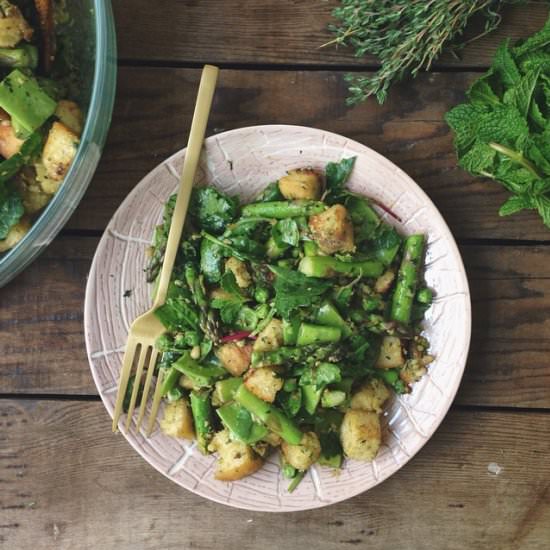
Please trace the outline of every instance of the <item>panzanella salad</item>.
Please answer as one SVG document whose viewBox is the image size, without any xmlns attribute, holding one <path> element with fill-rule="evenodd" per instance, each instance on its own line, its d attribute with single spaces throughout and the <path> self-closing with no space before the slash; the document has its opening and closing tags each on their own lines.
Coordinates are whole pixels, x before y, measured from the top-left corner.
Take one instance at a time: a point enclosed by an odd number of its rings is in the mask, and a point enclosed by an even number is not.
<svg viewBox="0 0 550 550">
<path fill-rule="evenodd" d="M 166 400 L 160 426 L 165 435 L 196 440 L 201 453 L 218 453 L 216 479 L 234 481 L 258 471 L 268 453 L 280 447 L 282 470 L 292 491 L 313 463 L 340 469 L 345 457 L 368 462 L 376 457 L 382 441 L 380 416 L 392 393 L 403 394 L 426 372 L 426 367 L 432 360 L 420 324 L 433 296 L 422 279 L 425 238 L 422 234 L 404 237 L 380 219 L 367 198 L 352 193 L 344 187 L 356 159 L 350 158 L 326 166 L 325 175 L 309 168 L 293 170 L 268 186 L 253 203 L 244 205 L 211 187 L 195 188 L 166 303 L 155 312 L 167 330 L 157 343 L 162 355 L 158 368 L 163 370 L 162 393 Z M 163 222 L 155 231 L 147 273 L 149 282 L 155 283 L 163 257 L 175 196 L 166 205 Z"/>
<path fill-rule="evenodd" d="M 76 94 L 74 72 L 67 60 L 66 42 L 61 31 L 66 18 L 63 0 L 54 4 L 53 0 L 22 0 L 16 1 L 0 0 L 0 253 L 7 251 L 18 243 L 30 229 L 33 220 L 51 200 L 62 183 L 77 152 L 83 124 L 83 114 L 74 99 Z"/>
</svg>

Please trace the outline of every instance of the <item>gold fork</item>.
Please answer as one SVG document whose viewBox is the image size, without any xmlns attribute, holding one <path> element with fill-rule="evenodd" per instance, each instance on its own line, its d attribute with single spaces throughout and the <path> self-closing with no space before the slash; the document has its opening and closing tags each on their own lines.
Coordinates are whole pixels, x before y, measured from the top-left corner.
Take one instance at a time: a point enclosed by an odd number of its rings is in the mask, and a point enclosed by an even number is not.
<svg viewBox="0 0 550 550">
<path fill-rule="evenodd" d="M 155 341 L 166 330 L 154 313 L 157 308 L 164 304 L 177 252 L 179 245 L 203 142 L 219 69 L 210 65 L 205 65 L 203 69 L 194 113 L 177 196 L 155 299 L 151 309 L 136 319 L 131 325 L 123 360 L 113 418 L 112 429 L 116 432 L 122 411 L 124 399 L 133 365 L 137 362 L 134 385 L 132 391 L 126 420 L 125 429 L 129 429 L 136 403 L 140 383 L 145 367 L 147 371 L 135 430 L 139 431 L 145 412 L 147 399 L 151 388 L 158 352 L 155 348 Z M 151 434 L 161 401 L 162 369 L 157 376 L 149 422 L 147 428 L 147 437 Z"/>
</svg>

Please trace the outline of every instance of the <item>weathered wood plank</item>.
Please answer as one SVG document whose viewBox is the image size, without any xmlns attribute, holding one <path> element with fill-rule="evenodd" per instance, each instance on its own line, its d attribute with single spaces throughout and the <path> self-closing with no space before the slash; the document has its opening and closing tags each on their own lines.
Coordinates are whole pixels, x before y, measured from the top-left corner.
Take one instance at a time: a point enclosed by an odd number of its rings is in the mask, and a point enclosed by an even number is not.
<svg viewBox="0 0 550 550">
<path fill-rule="evenodd" d="M 550 383 L 550 324 L 547 313 L 550 307 L 550 280 L 546 268 L 550 261 L 550 247 L 527 247 L 463 246 L 462 250 L 469 275 L 473 298 L 473 338 L 470 358 L 458 399 L 461 404 L 550 408 L 550 398 L 547 389 Z M 97 238 L 75 238 L 63 237 L 57 239 L 36 262 L 0 293 L 0 393 L 96 394 L 85 355 L 82 320 L 85 280 L 97 242 Z"/>
<path fill-rule="evenodd" d="M 120 58 L 131 60 L 189 62 L 303 64 L 360 65 L 376 62 L 373 58 L 358 60 L 348 48 L 319 47 L 333 38 L 326 26 L 332 21 L 331 10 L 340 3 L 336 0 L 321 1 L 311 0 L 276 2 L 269 0 L 225 0 L 221 2 L 217 0 L 171 0 L 160 3 L 144 0 L 118 0 L 112 3 L 115 10 Z M 461 60 L 447 54 L 439 61 L 438 66 L 487 66 L 498 44 L 508 36 L 514 40 L 527 36 L 539 29 L 545 22 L 548 12 L 543 3 L 532 3 L 527 6 L 506 7 L 503 13 L 503 22 L 498 30 L 470 44 L 461 54 Z M 468 37 L 477 34 L 483 29 L 474 22 Z M 137 17 L 128 17 L 129 12 L 140 15 Z"/>
<path fill-rule="evenodd" d="M 384 548 L 450 550 L 497 548 L 504 550 L 546 550 L 550 536 L 550 467 L 547 459 L 550 448 L 550 415 L 542 413 L 479 412 L 452 410 L 433 438 L 409 464 L 388 480 L 367 493 L 343 503 L 315 511 L 281 515 L 235 510 L 209 502 L 176 486 L 146 464 L 121 437 L 111 434 L 109 420 L 101 403 L 0 400 L 1 448 L 0 536 L 7 548 L 116 548 L 120 550 L 170 548 L 224 548 L 228 550 L 251 550 L 259 547 L 286 548 L 317 547 L 326 550 L 367 546 L 374 550 Z M 489 472 L 488 467 L 493 462 L 501 469 L 498 475 Z"/>
<path fill-rule="evenodd" d="M 450 132 L 443 119 L 444 113 L 462 100 L 462 92 L 477 75 L 469 73 L 423 75 L 411 84 L 398 87 L 384 106 L 369 102 L 352 110 L 344 105 L 346 91 L 341 72 L 222 71 L 209 128 L 209 134 L 255 124 L 280 123 L 312 126 L 339 133 L 363 143 L 384 154 L 412 176 L 434 201 L 458 237 L 475 238 L 502 238 L 549 239 L 549 233 L 536 214 L 529 212 L 502 219 L 497 212 L 507 195 L 499 185 L 486 181 L 476 180 L 457 167 Z M 123 68 L 120 72 L 118 96 L 113 124 L 105 153 L 96 177 L 68 227 L 83 229 L 103 229 L 122 200 L 144 175 L 165 158 L 184 146 L 193 110 L 200 70 L 148 68 Z"/>
</svg>

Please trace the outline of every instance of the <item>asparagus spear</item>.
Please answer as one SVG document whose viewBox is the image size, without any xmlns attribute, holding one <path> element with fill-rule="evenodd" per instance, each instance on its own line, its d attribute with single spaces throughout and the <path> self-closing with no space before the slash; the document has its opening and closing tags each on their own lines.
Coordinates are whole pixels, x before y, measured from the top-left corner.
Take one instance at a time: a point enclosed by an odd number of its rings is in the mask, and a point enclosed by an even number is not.
<svg viewBox="0 0 550 550">
<path fill-rule="evenodd" d="M 418 273 L 423 254 L 425 240 L 423 235 L 412 235 L 405 240 L 404 247 L 404 254 L 398 274 L 395 290 L 392 298 L 391 311 L 390 315 L 392 319 L 405 325 L 409 324 L 411 316 L 412 306 L 418 282 Z"/>
<path fill-rule="evenodd" d="M 244 385 L 241 385 L 235 394 L 235 400 L 246 409 L 255 417 L 265 424 L 269 430 L 277 434 L 291 445 L 298 445 L 302 439 L 303 434 L 289 418 L 276 407 L 262 400 L 249 391 Z"/>
<path fill-rule="evenodd" d="M 307 323 L 302 323 L 300 326 L 296 342 L 297 346 L 304 346 L 325 343 L 333 343 L 337 342 L 341 339 L 342 331 L 340 328 L 331 326 L 316 325 Z"/>
<path fill-rule="evenodd" d="M 199 276 L 193 265 L 189 264 L 185 268 L 185 276 L 186 282 L 190 290 L 195 303 L 200 311 L 200 327 L 206 337 L 215 342 L 218 340 L 218 329 L 216 320 L 213 312 L 209 310 L 202 277 Z"/>
<path fill-rule="evenodd" d="M 212 409 L 210 399 L 210 392 L 206 391 L 192 391 L 190 394 L 190 399 L 191 409 L 194 421 L 198 449 L 205 455 L 207 452 L 207 447 L 212 437 L 213 433 L 211 422 Z"/>
<path fill-rule="evenodd" d="M 221 366 L 214 365 L 204 366 L 199 365 L 195 360 L 191 358 L 189 352 L 185 352 L 172 366 L 174 369 L 187 376 L 191 379 L 196 387 L 208 387 L 213 385 L 216 380 L 227 375 L 227 371 Z"/>
<path fill-rule="evenodd" d="M 341 329 L 343 336 L 349 336 L 352 331 L 349 325 L 342 317 L 334 305 L 327 301 L 322 304 L 317 313 L 316 317 L 316 321 L 322 325 L 337 327 Z"/>
<path fill-rule="evenodd" d="M 352 262 L 344 262 L 332 257 L 326 256 L 306 256 L 301 261 L 297 269 L 307 276 L 319 278 L 328 278 L 336 276 L 340 274 L 351 276 L 356 276 L 361 275 L 365 277 L 372 278 L 380 276 L 384 269 L 382 263 L 378 261 L 368 260 Z"/>
<path fill-rule="evenodd" d="M 218 403 L 226 403 L 234 399 L 235 392 L 242 383 L 242 378 L 235 377 L 231 377 L 226 379 L 221 380 L 215 383 L 214 393 L 214 397 Z"/>
<path fill-rule="evenodd" d="M 322 202 L 307 200 L 301 201 L 282 201 L 262 202 L 249 204 L 243 207 L 242 212 L 243 217 L 262 217 L 278 219 L 313 215 L 324 211 L 326 207 Z"/>
</svg>

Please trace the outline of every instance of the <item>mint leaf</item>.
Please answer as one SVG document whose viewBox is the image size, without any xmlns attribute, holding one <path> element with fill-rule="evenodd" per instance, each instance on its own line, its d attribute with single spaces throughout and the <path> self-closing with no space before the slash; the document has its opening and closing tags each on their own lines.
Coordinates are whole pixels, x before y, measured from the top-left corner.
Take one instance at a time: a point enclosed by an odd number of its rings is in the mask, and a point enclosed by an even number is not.
<svg viewBox="0 0 550 550">
<path fill-rule="evenodd" d="M 550 69 L 550 52 L 542 51 L 535 51 L 526 55 L 519 60 L 519 65 L 521 72 L 526 73 L 533 70 L 538 69 L 543 73 L 547 73 Z"/>
<path fill-rule="evenodd" d="M 520 57 L 526 54 L 537 50 L 550 44 L 550 17 L 540 30 L 532 36 L 516 45 L 513 49 L 513 56 Z"/>
<path fill-rule="evenodd" d="M 485 143 L 480 141 L 478 141 L 471 147 L 469 151 L 462 156 L 459 161 L 459 166 L 474 174 L 481 174 L 493 166 L 494 159 L 496 155 L 496 151 Z"/>
<path fill-rule="evenodd" d="M 536 207 L 538 212 L 542 218 L 545 225 L 550 228 L 550 197 L 543 195 L 539 195 L 534 197 L 534 203 Z"/>
<path fill-rule="evenodd" d="M 528 144 L 526 150 L 527 157 L 537 166 L 538 171 L 546 175 L 550 176 L 550 151 L 546 151 L 550 148 L 550 142 L 544 140 L 537 136 L 532 138 Z"/>
<path fill-rule="evenodd" d="M 513 147 L 520 146 L 527 137 L 529 132 L 529 128 L 525 119 L 521 114 L 516 107 L 509 105 L 497 105 L 490 111 L 479 116 L 477 121 L 476 132 L 477 138 L 482 141 L 488 142 L 495 142 Z"/>
<path fill-rule="evenodd" d="M 533 99 L 530 107 L 529 114 L 529 119 L 540 129 L 544 129 L 548 125 L 549 121 L 545 117 L 536 99 Z"/>
<path fill-rule="evenodd" d="M 503 99 L 504 103 L 507 104 L 514 105 L 523 117 L 527 116 L 533 95 L 540 73 L 540 68 L 537 68 L 522 76 L 519 82 L 513 87 L 508 89 L 505 93 Z"/>
<path fill-rule="evenodd" d="M 499 76 L 504 86 L 507 88 L 511 87 L 518 83 L 521 77 L 519 70 L 513 58 L 509 48 L 509 40 L 507 40 L 502 44 L 500 45 L 495 54 L 492 67 L 495 74 Z"/>
<path fill-rule="evenodd" d="M 507 199 L 507 201 L 503 204 L 499 210 L 499 216 L 507 216 L 518 212 L 524 209 L 534 208 L 533 200 L 529 196 L 525 195 L 516 195 L 518 196 L 513 196 Z"/>
<path fill-rule="evenodd" d="M 9 189 L 4 186 L 0 186 L 0 241 L 6 238 L 12 226 L 19 222 L 24 213 L 24 209 L 21 198 L 16 191 Z"/>
<path fill-rule="evenodd" d="M 491 104 L 495 105 L 500 103 L 500 99 L 490 86 L 489 79 L 493 74 L 489 71 L 485 76 L 477 80 L 471 85 L 466 94 L 472 104 L 483 105 Z"/>
<path fill-rule="evenodd" d="M 473 144 L 476 139 L 476 135 L 480 116 L 488 111 L 484 106 L 476 105 L 468 103 L 464 103 L 457 106 L 445 114 L 445 120 L 454 132 L 454 143 L 459 157 Z"/>
</svg>

